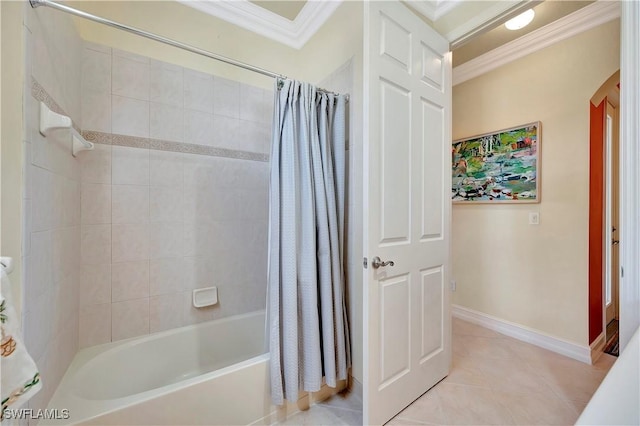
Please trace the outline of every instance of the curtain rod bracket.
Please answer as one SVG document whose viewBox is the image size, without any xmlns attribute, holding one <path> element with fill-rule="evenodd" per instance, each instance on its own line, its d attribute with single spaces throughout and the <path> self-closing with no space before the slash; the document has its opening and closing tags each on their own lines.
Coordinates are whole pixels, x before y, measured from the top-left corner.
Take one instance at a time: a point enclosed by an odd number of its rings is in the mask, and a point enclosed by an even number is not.
<svg viewBox="0 0 640 426">
<path fill-rule="evenodd" d="M 32 8 L 36 8 L 44 5 L 43 1 L 41 0 L 29 0 L 29 2 Z"/>
</svg>

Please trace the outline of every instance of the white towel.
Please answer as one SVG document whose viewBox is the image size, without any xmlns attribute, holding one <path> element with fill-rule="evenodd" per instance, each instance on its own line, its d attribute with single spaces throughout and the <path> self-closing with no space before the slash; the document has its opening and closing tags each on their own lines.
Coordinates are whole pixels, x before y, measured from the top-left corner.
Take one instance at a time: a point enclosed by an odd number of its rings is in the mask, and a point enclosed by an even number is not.
<svg viewBox="0 0 640 426">
<path fill-rule="evenodd" d="M 0 372 L 0 387 L 2 402 L 2 412 L 0 412 L 1 419 L 6 409 L 19 407 L 41 389 L 42 385 L 36 364 L 27 351 L 19 332 L 20 328 L 20 322 L 16 315 L 11 296 L 11 286 L 8 278 L 3 268 L 0 268 L 1 279 L 0 294 L 0 318 L 1 338 L 0 347 L 1 351 Z"/>
</svg>

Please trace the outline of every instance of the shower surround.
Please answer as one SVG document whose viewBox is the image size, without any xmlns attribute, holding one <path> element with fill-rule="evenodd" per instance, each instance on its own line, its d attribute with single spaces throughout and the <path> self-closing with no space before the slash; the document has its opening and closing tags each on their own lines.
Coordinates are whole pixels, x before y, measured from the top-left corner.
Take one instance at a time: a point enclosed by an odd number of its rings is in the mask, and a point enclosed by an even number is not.
<svg viewBox="0 0 640 426">
<path fill-rule="evenodd" d="M 266 297 L 268 187 L 268 158 L 273 95 L 270 91 L 95 44 L 85 43 L 82 54 L 82 119 L 85 138 L 95 143 L 95 150 L 81 154 L 81 239 L 82 267 L 80 291 L 79 342 L 82 347 L 133 337 L 199 322 L 264 309 Z M 193 308 L 191 301 L 192 289 L 218 286 L 219 304 L 208 308 Z"/>
</svg>

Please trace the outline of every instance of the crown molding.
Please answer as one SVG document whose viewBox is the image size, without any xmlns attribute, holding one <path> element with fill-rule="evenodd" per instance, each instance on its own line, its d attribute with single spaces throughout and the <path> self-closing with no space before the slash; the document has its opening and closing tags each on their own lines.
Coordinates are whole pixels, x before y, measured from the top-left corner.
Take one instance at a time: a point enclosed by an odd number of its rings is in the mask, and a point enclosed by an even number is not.
<svg viewBox="0 0 640 426">
<path fill-rule="evenodd" d="M 436 21 L 451 12 L 463 3 L 463 0 L 407 0 L 408 4 L 417 11 L 432 21 Z"/>
<path fill-rule="evenodd" d="M 501 46 L 454 68 L 453 73 L 453 86 L 479 76 L 525 56 L 620 17 L 620 2 L 599 0 L 549 24 Z"/>
<path fill-rule="evenodd" d="M 434 19 L 437 20 L 451 12 L 456 8 L 461 5 L 463 0 L 438 0 L 437 5 L 435 10 Z"/>
<path fill-rule="evenodd" d="M 308 1 L 295 19 L 292 21 L 254 4 L 247 0 L 222 1 L 210 0 L 177 0 L 181 3 L 198 10 L 293 48 L 300 49 L 319 29 L 341 4 L 343 0 L 321 1 Z"/>
<path fill-rule="evenodd" d="M 422 1 L 416 0 L 407 0 L 406 3 L 410 5 L 414 9 L 421 14 L 433 22 L 435 19 L 435 15 L 437 3 L 431 0 Z"/>
</svg>

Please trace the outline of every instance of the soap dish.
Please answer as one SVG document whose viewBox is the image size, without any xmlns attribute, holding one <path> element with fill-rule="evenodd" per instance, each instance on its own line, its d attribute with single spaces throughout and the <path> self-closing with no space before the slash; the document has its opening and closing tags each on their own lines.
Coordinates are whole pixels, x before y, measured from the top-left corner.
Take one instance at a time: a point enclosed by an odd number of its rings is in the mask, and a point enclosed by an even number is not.
<svg viewBox="0 0 640 426">
<path fill-rule="evenodd" d="M 218 303 L 217 287 L 213 286 L 215 287 L 211 287 L 196 289 L 193 290 L 193 307 L 200 308 L 214 305 Z"/>
</svg>

